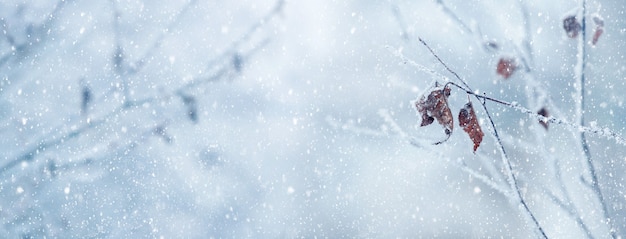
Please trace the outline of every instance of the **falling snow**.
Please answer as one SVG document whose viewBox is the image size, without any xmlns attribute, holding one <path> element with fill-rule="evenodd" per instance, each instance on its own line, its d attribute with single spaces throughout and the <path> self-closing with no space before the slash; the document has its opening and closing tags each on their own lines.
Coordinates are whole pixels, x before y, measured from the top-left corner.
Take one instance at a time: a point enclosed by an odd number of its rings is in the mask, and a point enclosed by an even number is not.
<svg viewBox="0 0 626 239">
<path fill-rule="evenodd" d="M 626 8 L 622 1 L 459 1 L 269 1 L 152 1 L 8 0 L 0 2 L 0 190 L 1 238 L 525 238 L 608 238 L 626 235 L 626 139 L 626 109 Z M 451 90 L 445 100 L 450 112 L 459 112 L 470 98 L 482 134 L 478 143 L 461 131 L 437 145 L 445 134 L 439 124 L 420 126 L 422 115 L 416 115 L 414 101 L 437 82 Z M 417 38 L 427 41 L 430 51 Z"/>
</svg>

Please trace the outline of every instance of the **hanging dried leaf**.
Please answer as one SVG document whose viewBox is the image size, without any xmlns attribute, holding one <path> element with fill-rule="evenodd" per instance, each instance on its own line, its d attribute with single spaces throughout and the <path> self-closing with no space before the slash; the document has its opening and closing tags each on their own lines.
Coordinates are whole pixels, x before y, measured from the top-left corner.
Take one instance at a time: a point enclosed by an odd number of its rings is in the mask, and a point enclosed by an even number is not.
<svg viewBox="0 0 626 239">
<path fill-rule="evenodd" d="M 505 79 L 508 79 L 514 72 L 517 68 L 517 64 L 514 58 L 504 57 L 503 57 L 498 61 L 497 68 L 497 73 Z"/>
<path fill-rule="evenodd" d="M 596 15 L 591 19 L 593 19 L 595 26 L 595 28 L 592 40 L 592 45 L 594 45 L 595 46 L 598 41 L 600 36 L 603 34 L 604 22 L 602 18 Z"/>
<path fill-rule="evenodd" d="M 473 151 L 475 152 L 480 145 L 482 141 L 484 134 L 479 124 L 474 110 L 471 101 L 467 102 L 464 107 L 460 110 L 458 118 L 460 127 L 462 127 L 464 131 L 468 134 L 473 143 Z"/>
<path fill-rule="evenodd" d="M 421 115 L 422 121 L 420 126 L 426 126 L 431 124 L 436 119 L 439 124 L 444 127 L 444 131 L 447 137 L 443 140 L 435 143 L 436 144 L 442 143 L 448 140 L 453 130 L 453 117 L 450 109 L 448 105 L 447 99 L 450 95 L 451 88 L 447 87 L 443 88 L 436 84 L 433 90 L 429 94 L 428 96 L 424 95 L 417 101 L 415 103 L 416 109 Z"/>
<path fill-rule="evenodd" d="M 575 15 L 570 15 L 563 19 L 563 27 L 566 32 L 567 36 L 570 38 L 576 38 L 581 30 L 582 28 Z"/>
<path fill-rule="evenodd" d="M 548 110 L 544 107 L 543 107 L 536 113 L 538 114 L 545 117 L 549 117 L 549 113 Z M 539 122 L 547 131 L 548 129 L 548 122 L 543 120 L 539 120 Z"/>
</svg>

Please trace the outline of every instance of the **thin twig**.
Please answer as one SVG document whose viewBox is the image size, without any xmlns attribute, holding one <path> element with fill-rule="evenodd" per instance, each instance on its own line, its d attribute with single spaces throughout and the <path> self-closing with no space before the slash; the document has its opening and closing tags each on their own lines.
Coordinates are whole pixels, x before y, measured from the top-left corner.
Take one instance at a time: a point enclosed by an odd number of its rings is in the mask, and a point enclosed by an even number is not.
<svg viewBox="0 0 626 239">
<path fill-rule="evenodd" d="M 436 3 L 440 6 L 444 13 L 450 17 L 453 20 L 464 30 L 471 34 L 473 34 L 473 33 L 472 29 L 453 12 L 443 1 L 444 0 L 436 0 Z"/>
<path fill-rule="evenodd" d="M 408 31 L 408 28 L 400 12 L 400 9 L 398 5 L 393 5 L 392 8 L 392 12 L 402 32 L 401 36 L 403 40 L 408 41 L 411 39 L 410 35 Z"/>
<path fill-rule="evenodd" d="M 574 218 L 574 219 L 581 228 L 581 229 L 585 231 L 589 238 L 594 238 L 590 231 L 582 220 L 582 218 L 576 209 L 576 208 L 568 190 L 565 187 L 565 183 L 562 177 L 561 171 L 558 159 L 553 160 L 555 169 L 555 176 L 557 179 L 562 192 L 564 196 L 566 201 L 573 206 L 566 206 L 570 212 L 570 217 Z M 548 191 L 549 194 L 552 194 L 552 192 Z M 565 207 L 565 203 L 561 202 Z"/>
<path fill-rule="evenodd" d="M 581 127 L 585 127 L 585 120 L 584 116 L 585 112 L 585 69 L 587 61 L 586 50 L 586 0 L 581 0 L 581 8 L 580 12 L 581 20 L 581 34 L 579 37 L 578 42 L 577 63 L 575 71 L 577 90 L 577 119 L 578 123 Z M 585 157 L 585 162 L 591 178 L 590 184 L 601 205 L 603 217 L 605 222 L 609 228 L 609 231 L 612 238 L 617 238 L 616 232 L 609 214 L 605 199 L 600 188 L 596 170 L 591 155 L 589 146 L 586 138 L 585 131 L 581 131 L 579 134 L 581 146 Z"/>
<path fill-rule="evenodd" d="M 461 29 L 476 38 L 477 44 L 485 50 L 487 51 L 494 50 L 498 50 L 499 46 L 496 42 L 489 40 L 481 33 L 480 27 L 476 26 L 472 27 L 465 22 L 441 0 L 436 0 L 436 2 L 440 7 L 444 13 L 460 26 Z"/>
<path fill-rule="evenodd" d="M 449 83 L 461 89 L 467 93 L 479 98 L 497 103 L 514 109 L 527 114 L 536 119 L 544 122 L 567 126 L 571 129 L 578 131 L 582 131 L 604 137 L 609 139 L 613 139 L 617 144 L 626 145 L 626 140 L 618 133 L 606 127 L 595 127 L 581 126 L 577 124 L 569 122 L 566 120 L 551 116 L 547 117 L 541 115 L 534 111 L 520 105 L 516 102 L 508 102 L 484 95 L 474 93 L 468 89 L 453 82 L 448 78 L 408 58 L 398 51 L 389 46 L 385 47 L 390 50 L 390 52 L 401 59 L 405 63 L 411 64 L 419 70 L 429 74 L 435 78 L 439 78 L 444 82 Z"/>
<path fill-rule="evenodd" d="M 198 0 L 191 0 L 184 5 L 172 19 L 168 24 L 164 31 L 161 31 L 160 33 L 153 42 L 153 44 L 145 51 L 144 55 L 137 60 L 133 63 L 129 65 L 129 69 L 130 73 L 134 73 L 140 71 L 143 67 L 152 57 L 157 51 L 156 51 L 161 45 L 167 34 L 171 32 L 171 29 L 175 28 L 180 22 L 182 18 L 197 1 Z"/>
<path fill-rule="evenodd" d="M 464 161 L 460 160 L 459 159 L 458 166 L 459 166 L 461 170 L 478 179 L 491 188 L 500 193 L 506 197 L 511 194 L 511 192 L 500 185 L 495 181 L 486 175 L 480 173 L 472 169 L 466 165 Z"/>
<path fill-rule="evenodd" d="M 549 190 L 545 188 L 542 191 L 546 192 L 546 195 L 558 206 L 569 215 L 584 232 L 589 239 L 593 239 L 594 237 L 589 229 L 582 219 L 579 213 L 572 207 L 568 205 L 562 200 L 560 199 Z"/>
<path fill-rule="evenodd" d="M 539 114 L 536 112 L 522 106 L 521 106 L 516 102 L 509 102 L 478 94 L 464 89 L 456 84 L 450 84 L 458 87 L 464 90 L 468 94 L 474 95 L 475 97 L 500 104 L 514 109 L 527 114 L 536 119 L 543 122 L 556 124 L 559 125 L 564 125 L 581 132 L 589 133 L 605 137 L 609 139 L 613 139 L 618 144 L 626 145 L 626 140 L 619 134 L 605 127 L 595 127 L 581 126 L 577 124 L 568 122 L 568 121 L 550 116 L 547 117 Z"/>
</svg>

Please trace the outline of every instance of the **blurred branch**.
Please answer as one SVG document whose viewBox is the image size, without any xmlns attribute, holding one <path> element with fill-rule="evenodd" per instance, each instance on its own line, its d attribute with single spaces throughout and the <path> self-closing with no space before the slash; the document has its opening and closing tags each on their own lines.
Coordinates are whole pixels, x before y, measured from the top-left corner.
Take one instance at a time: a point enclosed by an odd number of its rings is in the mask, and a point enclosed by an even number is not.
<svg viewBox="0 0 626 239">
<path fill-rule="evenodd" d="M 390 113 L 387 109 L 379 109 L 378 114 L 385 122 L 391 129 L 391 131 L 396 133 L 400 138 L 405 139 L 405 140 L 409 138 L 408 134 L 402 129 L 392 117 Z"/>
<path fill-rule="evenodd" d="M 279 14 L 281 13 L 286 3 L 285 0 L 277 0 L 273 8 L 263 17 L 249 28 L 244 35 L 237 40 L 233 42 L 230 46 L 226 48 L 226 50 L 216 57 L 213 61 L 209 61 L 208 66 L 214 66 L 218 64 L 215 62 L 227 56 L 231 56 L 237 53 L 237 49 L 239 49 L 244 42 L 248 42 L 253 35 L 262 27 Z"/>
<path fill-rule="evenodd" d="M 499 50 L 498 44 L 494 41 L 486 39 L 481 32 L 480 27 L 473 25 L 475 27 L 470 27 L 470 25 L 466 23 L 443 2 L 443 0 L 435 0 L 440 7 L 442 11 L 452 19 L 461 29 L 461 30 L 465 31 L 474 37 L 475 37 L 478 44 L 480 46 L 485 50 L 489 51 L 490 50 Z"/>
<path fill-rule="evenodd" d="M 156 51 L 161 45 L 167 33 L 178 24 L 183 16 L 197 0 L 191 0 L 183 6 L 181 10 L 175 15 L 165 28 L 165 30 L 161 31 L 153 42 L 151 46 L 146 49 L 144 55 L 132 63 L 128 61 L 125 56 L 120 35 L 121 31 L 120 27 L 121 13 L 116 3 L 117 0 L 110 0 L 114 14 L 113 27 L 115 42 L 115 47 L 113 57 L 113 64 L 116 75 L 122 81 L 122 89 L 124 97 L 124 103 L 127 104 L 131 101 L 130 95 L 130 91 L 128 83 L 128 76 L 133 75 L 142 70 L 146 63 L 152 58 Z"/>
<path fill-rule="evenodd" d="M 16 43 L 13 36 L 6 35 L 7 39 L 12 46 L 11 52 L 5 54 L 0 57 L 0 67 L 5 64 L 14 57 L 24 55 L 29 52 L 29 49 L 31 49 L 38 45 L 42 44 L 46 38 L 38 38 L 41 36 L 47 36 L 54 25 L 58 14 L 68 3 L 74 0 L 58 0 L 54 7 L 54 9 L 48 14 L 43 22 L 37 25 L 29 25 L 26 30 L 30 36 L 27 37 L 27 41 L 17 45 L 15 45 Z"/>
<path fill-rule="evenodd" d="M 392 8 L 392 12 L 402 32 L 401 36 L 403 40 L 407 41 L 408 42 L 411 38 L 411 37 L 408 31 L 408 28 L 403 17 L 401 16 L 400 9 L 398 5 L 393 5 Z"/>
<path fill-rule="evenodd" d="M 37 140 L 32 146 L 28 147 L 16 156 L 12 157 L 6 157 L 9 161 L 0 167 L 0 175 L 23 163 L 31 162 L 40 154 L 51 148 L 56 148 L 80 136 L 86 132 L 109 122 L 111 118 L 115 117 L 121 113 L 133 109 L 138 108 L 146 104 L 155 102 L 162 99 L 166 99 L 177 95 L 183 91 L 201 84 L 218 80 L 223 78 L 229 70 L 237 67 L 232 64 L 216 64 L 219 62 L 227 62 L 232 63 L 230 55 L 222 54 L 212 62 L 218 66 L 218 70 L 211 75 L 197 78 L 178 88 L 159 96 L 148 97 L 143 99 L 126 101 L 109 112 L 95 119 L 90 119 L 81 126 L 57 135 L 46 135 L 41 139 Z M 241 53 L 241 61 L 247 60 L 255 54 L 270 41 L 266 39 L 253 48 L 246 52 Z M 253 32 L 246 32 L 241 39 L 237 40 L 238 44 L 233 45 L 229 50 L 235 52 L 237 47 L 244 42 L 249 41 Z M 250 31 L 258 32 L 258 27 L 253 27 Z M 258 21 L 264 22 L 269 19 L 265 17 Z M 263 26 L 257 22 L 253 26 Z M 272 12 L 279 11 L 275 7 Z M 130 148 L 136 147 L 130 144 Z M 282 4 L 283 0 L 277 1 Z M 276 6 L 283 6 L 281 4 Z"/>
</svg>

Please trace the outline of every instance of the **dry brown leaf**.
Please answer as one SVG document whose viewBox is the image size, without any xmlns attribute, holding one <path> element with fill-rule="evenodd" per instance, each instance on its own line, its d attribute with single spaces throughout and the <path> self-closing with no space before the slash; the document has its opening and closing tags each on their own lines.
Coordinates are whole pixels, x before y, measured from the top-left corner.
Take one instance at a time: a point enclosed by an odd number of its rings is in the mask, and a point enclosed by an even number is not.
<svg viewBox="0 0 626 239">
<path fill-rule="evenodd" d="M 439 144 L 447 141 L 452 133 L 454 124 L 453 123 L 453 117 L 450 109 L 448 105 L 447 98 L 449 97 L 451 89 L 448 87 L 440 87 L 437 83 L 428 96 L 424 95 L 417 101 L 414 103 L 417 110 L 421 115 L 422 121 L 420 126 L 426 126 L 432 124 L 436 118 L 438 124 L 444 127 L 444 131 L 446 135 L 445 139 L 434 144 Z"/>
<path fill-rule="evenodd" d="M 474 110 L 471 101 L 467 102 L 464 107 L 460 110 L 458 118 L 460 127 L 462 127 L 464 131 L 468 134 L 473 143 L 473 151 L 475 152 L 480 145 L 482 141 L 484 134 L 479 124 Z"/>
<path fill-rule="evenodd" d="M 575 15 L 570 15 L 563 19 L 563 27 L 566 32 L 567 36 L 570 38 L 576 38 L 581 30 L 582 28 Z"/>
<path fill-rule="evenodd" d="M 503 57 L 499 59 L 496 72 L 505 79 L 508 79 L 514 72 L 517 68 L 517 64 L 514 58 L 504 57 Z"/>
<path fill-rule="evenodd" d="M 604 29 L 604 23 L 603 19 L 599 16 L 598 17 L 597 15 L 592 18 L 596 27 L 595 28 L 592 40 L 592 45 L 596 45 L 598 41 L 600 36 L 603 34 Z"/>
</svg>

